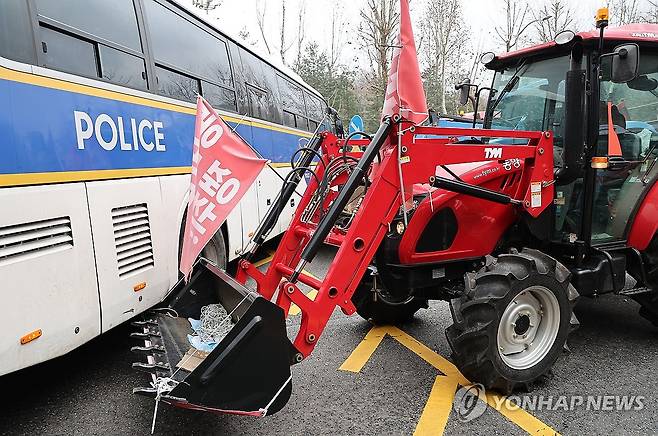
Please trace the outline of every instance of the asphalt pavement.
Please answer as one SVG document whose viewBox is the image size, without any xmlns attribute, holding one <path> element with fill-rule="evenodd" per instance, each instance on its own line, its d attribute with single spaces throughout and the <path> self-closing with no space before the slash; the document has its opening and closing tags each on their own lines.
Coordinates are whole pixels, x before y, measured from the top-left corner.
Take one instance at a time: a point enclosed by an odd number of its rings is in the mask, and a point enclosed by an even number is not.
<svg viewBox="0 0 658 436">
<path fill-rule="evenodd" d="M 531 392 L 517 395 L 517 402 L 529 401 L 526 412 L 489 395 L 490 406 L 481 406 L 474 415 L 464 415 L 462 409 L 452 407 L 459 376 L 450 372 L 449 349 L 443 331 L 452 323 L 447 303 L 433 302 L 429 309 L 420 311 L 413 321 L 394 328 L 375 328 L 357 316 L 347 317 L 339 311 L 335 313 L 311 357 L 293 368 L 293 391 L 290 401 L 282 411 L 270 417 L 258 418 L 211 414 L 160 406 L 155 434 L 170 435 L 199 434 L 246 435 L 285 434 L 296 435 L 337 434 L 341 435 L 453 434 L 658 434 L 658 400 L 655 393 L 658 364 L 658 329 L 637 315 L 637 306 L 632 300 L 612 296 L 581 300 L 576 311 L 582 326 L 569 339 L 570 352 L 560 357 L 549 378 Z M 132 387 L 147 385 L 148 376 L 133 370 L 130 363 L 136 359 L 128 349 L 136 343 L 127 336 L 134 329 L 123 324 L 66 356 L 0 378 L 0 392 L 3 398 L 0 414 L 0 434 L 150 434 L 154 405 L 152 400 L 132 394 Z M 321 278 L 336 252 L 327 247 L 307 270 Z M 625 396 L 633 401 L 631 411 L 606 406 L 606 396 L 614 397 L 610 404 Z M 290 317 L 289 328 L 294 331 L 299 315 Z"/>
</svg>

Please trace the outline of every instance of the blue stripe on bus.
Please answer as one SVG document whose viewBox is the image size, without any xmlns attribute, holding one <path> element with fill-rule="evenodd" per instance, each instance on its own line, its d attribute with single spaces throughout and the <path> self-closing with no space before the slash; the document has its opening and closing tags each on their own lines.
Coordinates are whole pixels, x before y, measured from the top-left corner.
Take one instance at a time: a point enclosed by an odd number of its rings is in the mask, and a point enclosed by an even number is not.
<svg viewBox="0 0 658 436">
<path fill-rule="evenodd" d="M 8 80 L 0 79 L 0 141 L 0 174 L 9 174 L 124 169 L 182 167 L 191 166 L 191 148 L 194 131 L 194 116 L 185 113 L 63 90 Z M 134 145 L 130 119 L 135 119 L 137 126 L 142 119 L 162 122 L 164 138 L 161 142 L 166 145 L 166 151 L 121 150 L 119 144 L 111 151 L 104 150 L 94 136 L 86 140 L 84 150 L 78 149 L 74 115 L 74 111 L 86 112 L 94 121 L 99 114 L 108 114 L 116 123 L 119 116 L 123 119 L 125 141 Z M 274 162 L 287 162 L 304 135 L 279 131 L 274 127 L 239 124 L 235 130 L 264 157 Z M 154 141 L 153 130 L 146 128 L 144 138 L 147 142 Z M 103 138 L 110 138 L 111 132 L 109 125 L 103 123 Z"/>
</svg>

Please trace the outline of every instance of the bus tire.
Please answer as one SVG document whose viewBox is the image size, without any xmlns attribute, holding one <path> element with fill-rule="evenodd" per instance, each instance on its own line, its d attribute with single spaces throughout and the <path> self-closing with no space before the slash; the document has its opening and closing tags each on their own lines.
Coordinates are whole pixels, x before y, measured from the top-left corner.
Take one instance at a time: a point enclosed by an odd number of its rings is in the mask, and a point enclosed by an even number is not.
<svg viewBox="0 0 658 436">
<path fill-rule="evenodd" d="M 225 239 L 223 230 L 220 227 L 201 252 L 201 256 L 207 259 L 225 271 L 227 266 L 227 253 Z"/>
</svg>

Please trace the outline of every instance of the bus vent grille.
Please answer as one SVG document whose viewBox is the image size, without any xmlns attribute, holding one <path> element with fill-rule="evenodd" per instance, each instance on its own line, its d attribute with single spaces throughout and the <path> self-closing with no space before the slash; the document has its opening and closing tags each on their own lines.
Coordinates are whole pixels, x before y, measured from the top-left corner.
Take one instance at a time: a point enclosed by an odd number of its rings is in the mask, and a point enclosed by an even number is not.
<svg viewBox="0 0 658 436">
<path fill-rule="evenodd" d="M 0 227 L 0 266 L 12 263 L 35 258 L 40 256 L 65 250 L 73 247 L 73 237 L 70 217 L 63 217 Z"/>
<path fill-rule="evenodd" d="M 112 216 L 114 235 L 117 254 L 118 269 L 119 277 L 124 278 L 140 273 L 154 266 L 154 260 L 150 227 L 147 205 L 145 204 L 134 205 L 112 209 Z"/>
</svg>

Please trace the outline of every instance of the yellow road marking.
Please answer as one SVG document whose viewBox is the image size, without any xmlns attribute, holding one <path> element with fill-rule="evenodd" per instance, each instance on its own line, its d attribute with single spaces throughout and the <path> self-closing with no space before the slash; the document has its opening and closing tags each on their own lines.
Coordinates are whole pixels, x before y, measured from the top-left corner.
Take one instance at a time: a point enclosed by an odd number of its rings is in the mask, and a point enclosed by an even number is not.
<svg viewBox="0 0 658 436">
<path fill-rule="evenodd" d="M 289 315 L 294 316 L 298 315 L 301 313 L 301 309 L 296 305 L 295 304 L 291 304 L 289 311 Z M 318 291 L 314 289 L 312 290 L 306 294 L 307 296 L 310 300 L 314 300 L 318 293 Z"/>
<path fill-rule="evenodd" d="M 295 304 L 291 304 L 289 311 L 289 315 L 295 316 L 300 314 L 301 313 L 301 309 L 296 305 Z M 313 289 L 307 293 L 306 294 L 306 295 L 310 300 L 314 300 L 318 294 L 318 290 Z M 302 274 L 303 273 L 309 276 L 318 280 L 320 280 L 314 275 L 306 270 L 302 270 Z"/>
<path fill-rule="evenodd" d="M 269 253 L 271 254 L 267 257 L 258 261 L 254 263 L 253 264 L 254 267 L 258 268 L 271 262 L 274 256 L 274 253 Z"/>
<path fill-rule="evenodd" d="M 438 378 L 449 379 L 441 382 L 436 381 L 429 399 L 416 429 L 427 431 L 429 423 L 434 423 L 437 432 L 442 432 L 445 427 L 452 403 L 454 399 L 455 391 L 447 387 L 454 385 L 466 386 L 473 384 L 462 375 L 452 363 L 397 327 L 386 326 L 372 328 L 361 342 L 344 362 L 339 369 L 352 372 L 360 372 L 383 339 L 387 334 L 420 357 L 445 375 Z M 486 393 L 486 403 L 495 409 L 512 422 L 530 434 L 545 435 L 559 435 L 556 431 L 521 408 L 512 404 L 508 399 L 502 400 L 500 396 L 490 393 Z M 433 396 L 445 395 L 445 401 L 439 402 Z"/>
<path fill-rule="evenodd" d="M 252 264 L 257 268 L 265 265 L 271 262 L 274 256 L 274 253 L 272 253 L 267 257 Z M 296 304 L 291 304 L 289 311 L 289 315 L 294 316 L 301 314 L 301 310 Z M 317 290 L 313 289 L 306 294 L 310 300 L 314 300 L 318 294 Z M 307 275 L 316 279 L 318 279 L 316 276 L 306 270 L 301 271 Z"/>
<path fill-rule="evenodd" d="M 367 333 L 365 337 L 357 346 L 350 355 L 343 363 L 338 370 L 348 371 L 357 373 L 361 371 L 363 367 L 380 344 L 383 339 L 388 332 L 388 328 L 374 327 Z"/>
<path fill-rule="evenodd" d="M 438 435 L 442 435 L 445 429 L 452 407 L 452 403 L 458 384 L 454 378 L 438 375 L 436 379 L 431 391 L 427 402 L 422 413 L 415 430 L 414 436 Z"/>
</svg>

